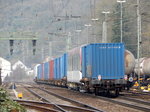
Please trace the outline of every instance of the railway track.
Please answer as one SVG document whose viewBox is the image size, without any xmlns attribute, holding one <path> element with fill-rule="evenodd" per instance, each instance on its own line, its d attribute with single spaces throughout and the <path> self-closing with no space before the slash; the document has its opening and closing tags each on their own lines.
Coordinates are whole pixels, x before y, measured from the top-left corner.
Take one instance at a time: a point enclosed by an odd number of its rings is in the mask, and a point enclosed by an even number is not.
<svg viewBox="0 0 150 112">
<path fill-rule="evenodd" d="M 110 102 L 118 104 L 123 106 L 128 107 L 142 111 L 146 112 L 150 112 L 150 102 L 148 101 L 146 101 L 138 99 L 132 98 L 121 96 L 117 98 L 109 98 L 100 96 L 96 96 L 92 94 L 85 93 L 80 93 L 81 94 L 85 95 L 86 94 L 87 96 L 94 97 L 104 100 Z M 48 92 L 50 94 L 55 94 L 55 93 L 49 90 L 47 90 L 42 88 L 41 90 Z M 72 91 L 75 92 L 79 93 L 78 91 Z M 54 95 L 59 97 L 61 96 L 58 95 Z"/>
<path fill-rule="evenodd" d="M 86 94 L 87 96 L 99 98 L 99 99 L 113 103 L 127 107 L 128 107 L 142 111 L 146 112 L 150 112 L 150 102 L 148 101 L 146 101 L 138 99 L 125 97 L 121 96 L 117 98 L 109 98 L 101 96 L 96 96 L 92 94 L 84 93 L 80 93 L 82 94 Z"/>
<path fill-rule="evenodd" d="M 148 101 L 143 100 L 139 99 L 126 97 L 125 96 L 121 96 L 118 98 L 131 101 L 138 103 L 139 103 L 150 106 L 150 102 Z"/>
<path fill-rule="evenodd" d="M 28 108 L 29 108 L 41 111 L 44 112 L 42 111 L 46 112 L 44 111 L 49 112 L 59 112 L 57 111 L 59 110 L 55 109 L 55 105 L 49 103 L 36 101 L 28 100 L 22 100 L 14 99 L 14 101 L 16 101 L 20 103 L 22 105 Z"/>
<path fill-rule="evenodd" d="M 123 106 L 128 107 L 139 110 L 146 112 L 150 112 L 150 102 L 148 101 L 146 101 L 138 99 L 125 97 L 121 96 L 117 98 L 110 98 L 99 96 L 92 95 L 90 94 L 86 94 L 89 96 L 97 97 L 97 98 L 107 101 L 118 104 Z"/>
<path fill-rule="evenodd" d="M 127 94 L 128 95 L 138 96 L 143 95 L 150 95 L 150 92 L 140 92 L 142 91 L 138 92 L 128 91 Z"/>
<path fill-rule="evenodd" d="M 126 98 L 119 98 L 115 99 L 106 99 L 108 100 L 113 103 L 114 103 L 124 106 L 139 110 L 146 112 L 150 112 L 150 105 L 146 105 L 147 103 L 148 102 L 144 102 L 144 104 L 140 103 L 143 101 L 135 100 L 131 99 L 133 100 L 130 99 L 130 100 Z"/>
<path fill-rule="evenodd" d="M 128 107 L 138 110 L 146 112 L 150 112 L 150 102 L 148 102 L 143 100 L 132 98 L 127 97 L 123 96 L 121 96 L 117 98 L 109 98 L 100 96 L 96 96 L 92 94 L 82 93 L 81 93 L 77 91 L 70 91 L 72 92 L 80 94 L 85 96 L 94 98 L 99 99 L 113 103 L 127 107 Z M 52 90 L 55 89 L 54 90 L 56 89 L 57 91 L 61 91 L 61 89 L 64 90 L 64 91 L 66 90 L 67 92 L 67 90 L 63 88 L 63 89 L 61 87 L 60 89 L 58 88 L 53 88 L 53 89 L 51 88 L 48 89 L 47 87 L 45 90 L 45 87 L 36 87 L 38 86 L 34 87 L 34 86 L 32 87 L 30 86 L 26 89 L 32 90 L 30 89 L 36 88 L 42 91 L 57 97 L 62 99 L 66 101 L 70 101 L 70 100 L 76 104 L 81 104 L 83 108 L 94 109 L 92 108 L 94 107 L 90 108 L 92 107 L 88 105 L 86 105 L 78 101 L 74 101 L 68 97 L 68 98 L 65 97 L 55 93 L 57 93 L 58 92 Z M 99 111 L 99 112 L 103 110 L 99 110 L 95 109 L 95 111 Z M 40 97 L 42 100 L 44 99 Z"/>
<path fill-rule="evenodd" d="M 62 98 L 62 96 L 59 96 L 59 98 L 64 100 L 70 103 L 68 106 L 67 104 L 63 105 L 57 104 L 51 101 L 47 98 L 43 97 L 44 96 L 39 94 L 39 92 L 38 94 L 39 90 L 47 93 L 49 94 L 51 94 L 47 92 L 47 91 L 40 88 L 34 87 L 34 89 L 33 91 L 33 87 L 25 87 L 25 89 L 26 89 L 39 98 L 44 102 L 46 102 L 52 104 L 54 107 L 55 105 L 55 111 L 57 108 L 57 110 L 62 112 L 66 112 L 70 111 L 75 112 L 79 111 L 80 112 L 97 112 L 95 111 L 100 112 L 104 112 L 101 110 L 96 108 L 89 105 L 84 104 L 80 102 L 70 99 Z M 56 96 L 54 93 L 53 96 Z M 36 90 L 38 90 L 38 91 L 34 91 Z M 56 97 L 55 100 L 57 100 Z M 44 94 L 47 96 L 45 93 Z M 65 101 L 64 103 L 66 103 Z M 27 104 L 26 106 L 28 106 Z"/>
<path fill-rule="evenodd" d="M 55 104 L 50 103 L 46 102 L 42 102 L 29 100 L 22 100 L 14 99 L 14 101 L 16 101 L 20 103 L 22 105 L 26 106 L 26 107 L 42 111 L 51 112 L 68 112 L 69 111 L 74 112 L 78 112 L 76 111 L 81 112 L 97 112 L 94 110 L 92 110 L 78 107 L 66 105 L 65 105 L 58 104 L 56 105 L 60 107 L 64 109 L 62 110 L 58 109 Z"/>
</svg>

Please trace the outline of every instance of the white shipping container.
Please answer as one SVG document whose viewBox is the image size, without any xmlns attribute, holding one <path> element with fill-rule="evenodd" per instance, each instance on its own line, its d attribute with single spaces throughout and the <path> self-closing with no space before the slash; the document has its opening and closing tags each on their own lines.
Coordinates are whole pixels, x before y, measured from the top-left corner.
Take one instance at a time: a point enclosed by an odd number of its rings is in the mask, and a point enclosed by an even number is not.
<svg viewBox="0 0 150 112">
<path fill-rule="evenodd" d="M 79 71 L 68 71 L 67 74 L 67 81 L 69 82 L 73 82 L 80 83 L 80 81 L 82 78 L 82 73 Z"/>
</svg>

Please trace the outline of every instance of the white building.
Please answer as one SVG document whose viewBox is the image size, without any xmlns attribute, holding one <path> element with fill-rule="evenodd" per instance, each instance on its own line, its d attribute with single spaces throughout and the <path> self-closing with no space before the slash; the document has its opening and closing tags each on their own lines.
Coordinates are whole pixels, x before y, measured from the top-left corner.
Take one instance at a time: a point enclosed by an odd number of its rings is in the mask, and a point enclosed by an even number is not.
<svg viewBox="0 0 150 112">
<path fill-rule="evenodd" d="M 2 82 L 7 75 L 9 76 L 11 72 L 11 63 L 8 61 L 0 57 L 0 66 L 2 70 L 1 72 Z"/>
<path fill-rule="evenodd" d="M 33 74 L 33 70 L 30 69 L 32 68 L 26 68 L 28 67 L 24 65 L 23 62 L 21 62 L 20 60 L 18 61 L 12 65 L 12 70 L 15 70 L 18 66 L 23 69 L 24 69 L 27 74 L 28 75 L 32 75 Z"/>
<path fill-rule="evenodd" d="M 20 60 L 18 61 L 12 65 L 12 70 L 15 70 L 18 66 L 26 71 L 28 69 Z"/>
</svg>

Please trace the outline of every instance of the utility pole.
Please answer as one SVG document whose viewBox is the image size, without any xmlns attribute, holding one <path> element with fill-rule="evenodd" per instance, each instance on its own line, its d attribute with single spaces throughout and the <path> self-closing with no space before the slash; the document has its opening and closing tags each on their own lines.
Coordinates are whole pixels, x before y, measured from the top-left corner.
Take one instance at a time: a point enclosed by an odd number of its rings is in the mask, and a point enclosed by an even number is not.
<svg viewBox="0 0 150 112">
<path fill-rule="evenodd" d="M 71 38 L 72 34 L 71 36 L 71 32 L 68 32 L 67 41 L 66 52 L 69 51 L 70 47 L 71 49 L 71 42 L 72 44 Z"/>
<path fill-rule="evenodd" d="M 139 9 L 140 11 L 140 2 L 141 1 L 137 0 L 137 38 L 138 36 L 137 40 L 138 38 L 137 43 L 138 46 L 137 47 L 137 52 L 138 66 L 138 77 L 139 89 L 140 87 L 140 62 L 139 61 L 140 57 L 140 53 L 141 39 L 141 17 Z"/>
<path fill-rule="evenodd" d="M 44 59 L 44 47 L 42 45 L 41 52 L 41 56 L 43 62 Z"/>
<path fill-rule="evenodd" d="M 103 28 L 102 39 L 102 43 L 107 43 L 107 14 L 111 13 L 108 11 L 104 11 L 101 13 L 105 14 L 105 18 L 103 24 Z"/>
<path fill-rule="evenodd" d="M 22 50 L 22 58 L 24 64 L 25 62 L 25 45 L 23 43 Z"/>
<path fill-rule="evenodd" d="M 100 20 L 97 18 L 93 18 L 91 19 L 94 23 L 93 30 L 94 40 L 95 44 L 96 42 L 96 30 L 95 32 L 96 28 L 96 21 Z"/>
<path fill-rule="evenodd" d="M 121 11 L 120 16 L 120 31 L 121 35 L 120 33 L 121 37 L 120 42 L 122 43 L 123 42 L 122 35 L 122 7 L 123 3 L 127 2 L 125 0 L 123 1 L 119 1 L 119 0 L 116 2 L 120 3 L 120 7 Z"/>
<path fill-rule="evenodd" d="M 49 41 L 49 55 L 51 58 L 52 54 L 52 43 L 53 42 Z"/>
<path fill-rule="evenodd" d="M 87 34 L 88 34 L 87 38 L 87 42 L 86 42 L 88 45 L 89 41 L 89 27 L 91 27 L 91 24 L 86 24 L 83 26 L 87 27 Z"/>
<path fill-rule="evenodd" d="M 78 32 L 77 39 L 77 46 L 79 46 L 79 42 L 80 34 L 82 30 L 76 30 L 75 30 L 77 34 Z"/>
<path fill-rule="evenodd" d="M 95 32 L 96 28 L 96 21 L 100 20 L 98 19 L 100 18 L 96 18 L 95 9 L 95 7 L 96 1 L 94 0 L 93 11 L 93 18 L 91 19 L 94 23 L 93 29 L 94 39 L 95 44 L 96 42 L 96 30 Z"/>
</svg>

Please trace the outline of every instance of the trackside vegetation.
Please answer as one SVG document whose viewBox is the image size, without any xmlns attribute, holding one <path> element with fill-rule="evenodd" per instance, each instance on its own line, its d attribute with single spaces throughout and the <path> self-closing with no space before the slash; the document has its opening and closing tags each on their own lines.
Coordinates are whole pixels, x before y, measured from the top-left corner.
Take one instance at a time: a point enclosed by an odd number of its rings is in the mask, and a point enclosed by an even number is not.
<svg viewBox="0 0 150 112">
<path fill-rule="evenodd" d="M 22 106 L 16 102 L 10 99 L 10 98 L 6 90 L 4 90 L 1 86 L 0 89 L 0 112 L 26 112 L 26 109 Z"/>
</svg>

